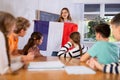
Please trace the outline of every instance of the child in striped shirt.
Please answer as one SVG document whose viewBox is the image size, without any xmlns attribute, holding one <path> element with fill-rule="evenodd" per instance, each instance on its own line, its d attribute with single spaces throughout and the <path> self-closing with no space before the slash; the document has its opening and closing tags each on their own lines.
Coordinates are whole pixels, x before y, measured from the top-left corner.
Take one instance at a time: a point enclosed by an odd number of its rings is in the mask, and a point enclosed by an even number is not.
<svg viewBox="0 0 120 80">
<path fill-rule="evenodd" d="M 97 69 L 104 72 L 104 73 L 114 73 L 114 74 L 120 74 L 120 62 L 117 63 L 114 62 L 109 64 L 105 64 L 105 65 L 104 64 L 101 64 L 97 61 L 95 59 L 90 59 L 87 63 L 92 68 L 94 69 Z M 120 41 L 120 13 L 115 15 L 111 21 L 112 32 L 115 39 L 118 41 Z M 120 55 L 120 54 L 119 55 Z M 119 56 L 120 57 L 120 56 Z"/>
<path fill-rule="evenodd" d="M 86 49 L 85 46 L 80 44 L 80 33 L 78 32 L 74 32 L 70 34 L 70 38 L 68 42 L 61 48 L 57 55 L 60 57 L 66 57 L 64 58 L 69 57 L 74 58 L 78 58 L 84 53 L 87 51 L 87 47 Z M 70 48 L 71 48 L 71 49 L 70 50 Z"/>
</svg>

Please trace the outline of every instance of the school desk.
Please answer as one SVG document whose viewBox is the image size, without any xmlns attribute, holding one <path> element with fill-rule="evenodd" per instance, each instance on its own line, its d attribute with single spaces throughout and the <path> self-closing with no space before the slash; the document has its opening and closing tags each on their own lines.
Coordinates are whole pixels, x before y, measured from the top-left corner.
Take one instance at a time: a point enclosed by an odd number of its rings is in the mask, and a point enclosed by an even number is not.
<svg viewBox="0 0 120 80">
<path fill-rule="evenodd" d="M 0 80 L 120 80 L 120 75 L 118 74 L 119 75 L 111 74 L 106 74 L 99 71 L 96 71 L 96 74 L 87 74 L 71 75 L 67 74 L 65 70 L 54 70 L 38 71 L 29 71 L 25 68 L 27 67 L 23 68 L 16 72 L 15 73 L 2 75 L 2 77 L 0 74 Z M 64 58 L 60 58 L 61 61 L 66 65 L 73 65 L 73 66 L 77 65 L 81 65 L 88 66 L 84 63 L 80 63 L 79 59 Z M 37 58 L 33 61 L 55 61 L 59 59 L 58 57 L 40 57 L 38 58 Z"/>
</svg>

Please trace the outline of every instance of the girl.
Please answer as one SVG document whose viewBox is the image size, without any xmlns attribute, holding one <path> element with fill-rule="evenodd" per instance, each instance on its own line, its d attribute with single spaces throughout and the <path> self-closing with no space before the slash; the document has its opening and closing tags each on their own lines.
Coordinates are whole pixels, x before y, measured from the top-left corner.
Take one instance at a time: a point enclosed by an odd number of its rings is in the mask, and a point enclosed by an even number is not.
<svg viewBox="0 0 120 80">
<path fill-rule="evenodd" d="M 71 15 L 70 17 L 70 13 L 68 9 L 69 8 L 63 8 L 61 11 L 60 18 L 59 16 L 58 22 L 71 22 L 72 20 Z"/>
<path fill-rule="evenodd" d="M 33 32 L 31 35 L 31 36 L 28 41 L 28 42 L 25 46 L 23 50 L 24 55 L 26 55 L 30 52 L 32 52 L 33 53 L 35 57 L 42 56 L 40 53 L 40 51 L 38 47 L 38 46 L 42 44 L 43 39 L 43 35 L 41 33 L 37 32 Z"/>
<path fill-rule="evenodd" d="M 8 37 L 8 35 L 12 30 L 15 25 L 15 17 L 8 13 L 0 11 L 0 38 L 1 36 L 0 40 L 1 44 L 0 49 L 0 74 L 2 74 L 6 73 L 10 66 L 11 66 L 10 61 L 9 51 L 8 40 L 7 35 Z"/>
<path fill-rule="evenodd" d="M 1 36 L 0 40 L 1 44 L 0 49 L 0 74 L 3 74 L 9 72 L 7 71 L 11 69 L 12 71 L 16 71 L 17 70 L 23 66 L 23 59 L 26 60 L 28 60 L 29 58 L 29 60 L 33 57 L 32 54 L 30 54 L 26 56 L 21 56 L 13 57 L 9 55 L 9 51 L 10 47 L 8 43 L 9 41 L 8 42 L 9 33 L 10 35 L 13 31 L 15 27 L 15 21 L 16 23 L 15 19 L 16 18 L 12 15 L 8 13 L 0 11 L 0 38 Z"/>
<path fill-rule="evenodd" d="M 60 57 L 65 57 L 78 58 L 84 53 L 88 50 L 82 45 L 82 46 L 81 48 L 80 41 L 80 36 L 79 32 L 74 32 L 70 34 L 70 38 L 68 42 L 66 42 L 68 43 L 64 45 L 60 50 L 57 55 Z M 70 49 L 71 48 L 73 49 Z"/>
</svg>

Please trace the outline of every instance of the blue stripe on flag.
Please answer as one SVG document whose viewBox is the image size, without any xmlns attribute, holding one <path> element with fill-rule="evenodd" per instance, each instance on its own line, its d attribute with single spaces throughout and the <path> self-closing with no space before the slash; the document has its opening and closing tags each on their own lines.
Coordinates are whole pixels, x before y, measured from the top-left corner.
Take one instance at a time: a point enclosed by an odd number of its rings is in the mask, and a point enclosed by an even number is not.
<svg viewBox="0 0 120 80">
<path fill-rule="evenodd" d="M 47 45 L 48 37 L 49 23 L 48 21 L 34 21 L 34 31 L 37 32 L 41 32 L 43 35 L 43 43 L 39 46 L 40 50 L 45 50 L 43 51 L 47 50 Z"/>
</svg>

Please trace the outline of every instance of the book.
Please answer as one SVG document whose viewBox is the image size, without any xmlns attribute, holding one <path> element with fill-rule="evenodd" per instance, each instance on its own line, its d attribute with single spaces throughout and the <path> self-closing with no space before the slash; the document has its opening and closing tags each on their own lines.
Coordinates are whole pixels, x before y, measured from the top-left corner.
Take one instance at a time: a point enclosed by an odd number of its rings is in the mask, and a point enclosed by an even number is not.
<svg viewBox="0 0 120 80">
<path fill-rule="evenodd" d="M 85 66 L 67 66 L 66 65 L 65 70 L 68 74 L 95 74 L 96 72 L 90 68 L 89 68 Z"/>
<path fill-rule="evenodd" d="M 65 65 L 61 62 L 59 61 L 46 61 L 42 62 L 30 62 L 28 66 L 28 70 L 31 71 L 35 71 L 33 70 L 37 71 L 38 69 L 38 71 L 43 70 L 49 70 L 53 69 L 51 70 L 55 69 L 56 70 L 64 68 Z"/>
</svg>

